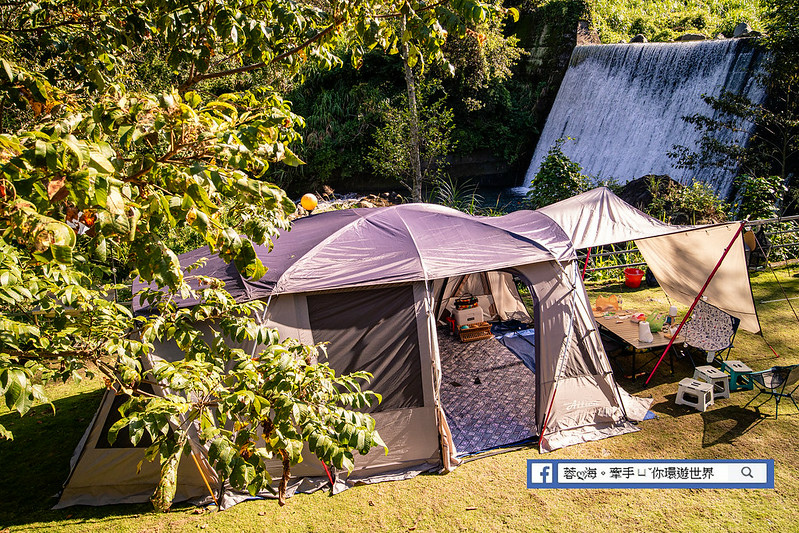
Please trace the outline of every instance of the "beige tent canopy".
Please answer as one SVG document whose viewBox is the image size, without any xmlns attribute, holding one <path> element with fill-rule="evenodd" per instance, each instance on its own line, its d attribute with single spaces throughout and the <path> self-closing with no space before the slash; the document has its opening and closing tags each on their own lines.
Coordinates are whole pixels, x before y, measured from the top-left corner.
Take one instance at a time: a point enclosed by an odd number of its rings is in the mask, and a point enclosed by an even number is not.
<svg viewBox="0 0 799 533">
<path fill-rule="evenodd" d="M 552 219 L 569 235 L 575 248 L 579 249 L 630 241 L 635 243 L 666 294 L 677 301 L 690 306 L 729 245 L 730 250 L 703 294 L 707 302 L 740 319 L 740 327 L 756 334 L 760 329 L 750 285 L 742 238 L 731 242 L 740 227 L 739 222 L 699 226 L 674 226 L 650 217 L 621 200 L 607 188 L 601 187 L 537 210 Z"/>
<path fill-rule="evenodd" d="M 222 278 L 236 299 L 268 299 L 268 313 L 263 319 L 284 337 L 293 337 L 307 343 L 329 341 L 327 362 L 338 371 L 367 370 L 374 375 L 369 387 L 382 395 L 384 401 L 371 412 L 390 451 L 386 457 L 380 449 L 356 458 L 352 474 L 338 473 L 337 489 L 349 483 L 397 479 L 428 470 L 449 471 L 461 461 L 464 451 L 479 452 L 483 445 L 456 439 L 453 435 L 487 434 L 517 441 L 519 436 L 536 437 L 543 451 L 638 430 L 632 421 L 644 418 L 649 403 L 630 397 L 616 384 L 595 323 L 570 240 L 559 226 L 544 214 L 522 210 L 502 217 L 476 217 L 431 204 L 409 204 L 383 208 L 334 211 L 301 218 L 277 239 L 273 251 L 257 247 L 257 253 L 269 270 L 259 282 L 245 279 L 205 248 L 181 256 L 182 264 L 191 264 L 203 256 L 210 259 L 197 273 Z M 147 500 L 156 484 L 157 468 L 147 463 L 138 476 L 135 467 L 145 451 L 118 441 L 111 447 L 104 438 L 114 416 L 113 402 L 122 400 L 109 392 L 74 456 L 72 471 L 57 507 L 79 504 L 97 505 Z M 484 316 L 533 318 L 534 348 L 524 364 L 493 338 L 468 344 L 446 335 L 437 323 L 436 309 L 445 308 L 463 287 L 476 293 Z M 221 489 L 200 442 L 193 442 L 198 467 L 189 458 L 180 463 L 178 499 L 208 497 L 199 472 L 203 472 L 215 492 L 224 493 L 223 507 L 239 496 Z M 295 490 L 313 490 L 327 483 L 321 463 L 311 456 L 292 470 Z M 145 364 L 182 356 L 173 344 L 160 346 Z M 529 316 L 512 281 L 514 277 L 528 286 L 532 299 Z M 511 425 L 525 432 L 503 437 Z M 281 465 L 275 461 L 274 474 L 280 473 Z"/>
</svg>

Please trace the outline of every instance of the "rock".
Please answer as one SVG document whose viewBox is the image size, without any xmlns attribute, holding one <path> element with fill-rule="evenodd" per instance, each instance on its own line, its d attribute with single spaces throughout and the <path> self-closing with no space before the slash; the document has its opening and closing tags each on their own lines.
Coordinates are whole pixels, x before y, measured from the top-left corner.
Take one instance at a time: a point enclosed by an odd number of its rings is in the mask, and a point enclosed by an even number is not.
<svg viewBox="0 0 799 533">
<path fill-rule="evenodd" d="M 576 45 L 596 44 L 600 44 L 601 42 L 597 31 L 591 27 L 590 21 L 585 20 L 579 20 L 578 22 L 576 34 Z"/>
<path fill-rule="evenodd" d="M 647 43 L 648 41 L 646 37 L 642 34 L 636 34 L 630 41 L 630 43 Z"/>
<path fill-rule="evenodd" d="M 653 187 L 656 184 L 659 196 L 664 197 L 671 188 L 683 186 L 666 175 L 648 175 L 628 182 L 618 194 L 621 199 L 640 210 L 644 210 L 648 208 L 653 199 Z"/>
<path fill-rule="evenodd" d="M 706 36 L 702 34 L 688 33 L 680 36 L 676 38 L 676 41 L 686 42 L 687 41 L 697 41 L 706 40 Z"/>
<path fill-rule="evenodd" d="M 747 36 L 752 30 L 748 23 L 744 22 L 739 22 L 735 27 L 733 33 L 733 38 L 737 38 Z"/>
<path fill-rule="evenodd" d="M 715 37 L 714 39 L 717 40 L 721 40 L 726 38 L 723 33 L 718 33 Z"/>
</svg>

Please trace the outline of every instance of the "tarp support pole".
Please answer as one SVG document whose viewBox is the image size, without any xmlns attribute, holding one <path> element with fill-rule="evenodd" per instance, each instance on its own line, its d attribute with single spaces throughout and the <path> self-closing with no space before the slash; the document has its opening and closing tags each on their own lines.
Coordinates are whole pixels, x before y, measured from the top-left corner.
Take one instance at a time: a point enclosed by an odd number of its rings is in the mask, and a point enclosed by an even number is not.
<svg viewBox="0 0 799 533">
<path fill-rule="evenodd" d="M 654 374 L 676 339 L 684 325 L 690 316 L 701 297 L 734 244 L 741 234 L 744 227 L 744 223 L 741 223 L 733 238 L 725 249 L 721 257 L 705 282 L 686 314 L 683 318 L 676 331 L 671 338 L 663 353 L 654 367 L 647 379 L 644 385 L 648 385 Z"/>
<path fill-rule="evenodd" d="M 586 270 L 587 270 L 587 266 L 589 262 L 591 254 L 591 248 L 590 246 L 587 250 L 587 254 L 581 276 L 584 281 Z"/>
</svg>

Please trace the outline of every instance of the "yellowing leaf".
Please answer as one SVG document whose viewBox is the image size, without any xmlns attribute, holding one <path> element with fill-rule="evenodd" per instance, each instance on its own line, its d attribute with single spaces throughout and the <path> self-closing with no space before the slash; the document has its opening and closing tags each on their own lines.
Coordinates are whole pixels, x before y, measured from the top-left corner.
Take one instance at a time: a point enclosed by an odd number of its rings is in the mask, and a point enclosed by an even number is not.
<svg viewBox="0 0 799 533">
<path fill-rule="evenodd" d="M 111 187 L 108 193 L 106 201 L 106 206 L 109 212 L 110 212 L 114 215 L 121 215 L 125 213 L 125 203 L 121 193 L 119 189 L 115 187 Z"/>
<path fill-rule="evenodd" d="M 109 173 L 114 173 L 115 169 L 113 165 L 104 154 L 101 153 L 92 149 L 89 154 L 90 160 L 90 166 L 98 171 L 103 171 Z"/>
</svg>

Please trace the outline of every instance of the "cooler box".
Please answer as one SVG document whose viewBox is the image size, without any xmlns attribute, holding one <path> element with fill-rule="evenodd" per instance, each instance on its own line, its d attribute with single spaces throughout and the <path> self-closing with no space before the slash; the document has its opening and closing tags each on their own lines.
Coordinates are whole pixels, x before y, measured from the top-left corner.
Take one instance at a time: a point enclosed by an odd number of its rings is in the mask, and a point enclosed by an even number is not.
<svg viewBox="0 0 799 533">
<path fill-rule="evenodd" d="M 481 307 L 475 307 L 475 308 L 456 310 L 454 312 L 454 316 L 458 327 L 468 325 L 479 323 L 483 321 L 483 313 Z"/>
</svg>

